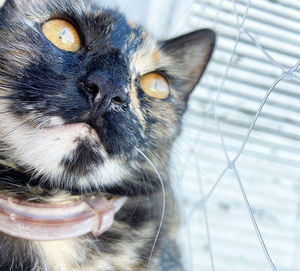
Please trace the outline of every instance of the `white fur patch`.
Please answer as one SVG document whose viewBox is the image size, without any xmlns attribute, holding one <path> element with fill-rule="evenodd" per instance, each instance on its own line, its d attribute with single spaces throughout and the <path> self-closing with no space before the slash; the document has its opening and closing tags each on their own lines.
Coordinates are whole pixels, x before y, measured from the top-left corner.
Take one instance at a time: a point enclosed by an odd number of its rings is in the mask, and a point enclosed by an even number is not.
<svg viewBox="0 0 300 271">
<path fill-rule="evenodd" d="M 0 116 L 0 135 L 3 141 L 10 147 L 6 150 L 2 149 L 7 157 L 12 161 L 32 172 L 33 174 L 44 177 L 51 180 L 55 184 L 60 185 L 60 182 L 64 182 L 63 185 L 75 183 L 82 188 L 88 188 L 91 186 L 101 187 L 102 185 L 115 183 L 119 181 L 128 174 L 128 170 L 123 165 L 120 159 L 112 159 L 108 157 L 95 130 L 83 123 L 56 126 L 48 128 L 37 129 L 29 126 L 21 120 L 10 114 Z M 91 168 L 91 172 L 88 176 L 80 177 L 76 176 L 66 179 L 64 166 L 61 164 L 64 158 L 71 156 L 78 145 L 81 139 L 89 140 L 92 143 L 96 143 L 99 147 L 97 150 L 105 161 L 103 165 L 96 166 Z M 61 121 L 53 119 L 50 123 L 58 123 Z"/>
<path fill-rule="evenodd" d="M 38 242 L 34 242 L 44 260 L 48 270 L 55 271 L 72 271 L 77 266 L 81 263 L 86 261 L 87 256 L 84 247 L 83 241 L 75 239 L 60 241 Z"/>
</svg>

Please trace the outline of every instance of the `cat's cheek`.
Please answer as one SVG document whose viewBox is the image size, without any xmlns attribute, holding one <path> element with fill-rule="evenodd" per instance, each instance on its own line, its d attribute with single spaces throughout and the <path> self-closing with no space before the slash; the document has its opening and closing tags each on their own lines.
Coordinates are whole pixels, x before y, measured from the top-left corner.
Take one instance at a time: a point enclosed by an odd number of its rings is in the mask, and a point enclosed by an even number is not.
<svg viewBox="0 0 300 271">
<path fill-rule="evenodd" d="M 99 141 L 97 134 L 88 126 L 84 124 L 77 124 L 67 125 L 45 129 L 35 129 L 19 124 L 17 120 L 13 122 L 0 123 L 1 133 L 6 145 L 12 150 L 10 159 L 14 160 L 20 165 L 46 176 L 53 175 L 58 175 L 65 169 L 61 164 L 61 162 L 66 156 L 71 154 L 74 151 L 81 140 L 89 140 L 93 142 Z M 16 130 L 15 127 L 19 127 Z"/>
</svg>

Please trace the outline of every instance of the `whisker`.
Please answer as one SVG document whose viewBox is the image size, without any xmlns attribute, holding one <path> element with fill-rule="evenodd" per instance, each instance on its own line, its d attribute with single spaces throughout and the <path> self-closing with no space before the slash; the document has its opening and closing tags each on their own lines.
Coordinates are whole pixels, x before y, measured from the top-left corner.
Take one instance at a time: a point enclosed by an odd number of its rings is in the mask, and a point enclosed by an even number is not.
<svg viewBox="0 0 300 271">
<path fill-rule="evenodd" d="M 30 122 L 33 122 L 37 120 L 38 118 L 38 117 L 34 119 L 30 119 L 24 122 L 19 125 L 18 125 L 7 133 L 8 134 L 6 134 L 2 137 L 4 138 L 17 130 L 24 126 Z"/>
<path fill-rule="evenodd" d="M 149 189 L 148 185 L 145 183 L 146 181 L 143 175 L 144 174 L 139 173 L 140 179 L 141 177 L 143 181 L 142 182 L 146 192 L 147 198 L 148 199 L 150 199 L 149 193 L 150 194 L 148 189 Z M 147 205 L 148 213 L 149 221 L 151 216 L 151 211 L 150 200 L 148 200 L 148 204 Z M 147 171 L 146 174 L 147 176 Z"/>
<path fill-rule="evenodd" d="M 155 171 L 159 179 L 162 189 L 162 205 L 163 205 L 161 217 L 159 225 L 155 239 L 152 247 L 148 262 L 147 269 L 148 270 L 150 270 L 150 266 L 153 255 L 156 245 L 158 241 L 159 236 L 162 229 L 164 219 L 165 215 L 166 201 L 166 197 L 164 184 L 160 174 L 156 167 L 152 162 L 140 149 L 136 147 L 136 150 L 142 155 Z"/>
</svg>

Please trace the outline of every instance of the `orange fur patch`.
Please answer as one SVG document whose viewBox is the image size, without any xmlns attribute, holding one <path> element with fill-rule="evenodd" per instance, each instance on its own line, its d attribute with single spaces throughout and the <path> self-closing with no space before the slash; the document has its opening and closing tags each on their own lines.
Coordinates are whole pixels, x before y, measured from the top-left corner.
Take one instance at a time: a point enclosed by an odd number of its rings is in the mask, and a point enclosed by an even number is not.
<svg viewBox="0 0 300 271">
<path fill-rule="evenodd" d="M 145 127 L 145 120 L 141 110 L 140 109 L 140 102 L 137 95 L 137 91 L 135 87 L 132 87 L 130 92 L 129 93 L 131 100 L 131 106 L 135 113 L 136 113 L 139 120 L 142 126 Z"/>
<path fill-rule="evenodd" d="M 127 23 L 130 27 L 134 29 L 135 28 L 138 26 L 131 20 L 129 19 L 128 18 Z"/>
<path fill-rule="evenodd" d="M 155 51 L 152 55 L 153 62 L 157 65 L 160 61 L 161 59 L 161 55 L 160 51 L 156 50 L 158 51 Z"/>
</svg>

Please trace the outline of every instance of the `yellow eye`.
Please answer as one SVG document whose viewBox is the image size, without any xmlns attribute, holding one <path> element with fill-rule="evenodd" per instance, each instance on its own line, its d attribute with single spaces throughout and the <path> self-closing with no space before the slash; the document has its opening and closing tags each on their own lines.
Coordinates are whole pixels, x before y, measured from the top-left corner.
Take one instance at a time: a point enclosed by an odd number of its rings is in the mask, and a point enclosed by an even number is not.
<svg viewBox="0 0 300 271">
<path fill-rule="evenodd" d="M 157 73 L 149 73 L 142 76 L 139 81 L 139 84 L 142 90 L 149 96 L 153 98 L 162 99 L 167 99 L 170 93 L 170 87 L 168 81 L 161 75 Z"/>
<path fill-rule="evenodd" d="M 68 22 L 62 19 L 53 19 L 44 23 L 41 28 L 43 33 L 48 40 L 58 48 L 62 50 L 71 52 L 75 52 L 79 50 L 81 45 L 79 35 L 76 29 Z"/>
</svg>

